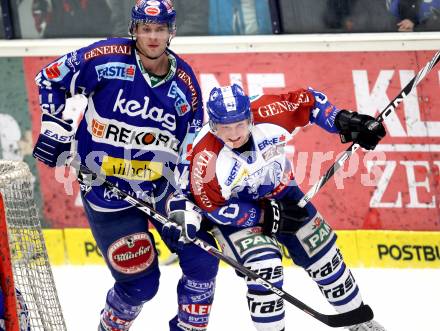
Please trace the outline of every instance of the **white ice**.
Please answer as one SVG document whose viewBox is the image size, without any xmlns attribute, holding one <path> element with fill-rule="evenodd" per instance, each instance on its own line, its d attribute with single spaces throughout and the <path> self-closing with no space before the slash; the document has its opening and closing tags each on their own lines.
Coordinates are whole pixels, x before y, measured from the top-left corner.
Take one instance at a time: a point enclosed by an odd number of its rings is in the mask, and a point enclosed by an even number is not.
<svg viewBox="0 0 440 331">
<path fill-rule="evenodd" d="M 373 308 L 376 319 L 386 327 L 387 331 L 440 331 L 440 269 L 353 269 L 353 273 L 360 287 L 365 302 Z M 53 270 L 59 296 L 69 331 L 96 331 L 99 313 L 102 308 L 107 290 L 112 286 L 112 279 L 105 266 L 61 266 Z M 250 331 L 254 330 L 247 308 L 245 295 L 246 289 L 243 280 L 237 276 L 231 268 L 221 268 L 217 280 L 217 289 L 208 331 Z M 161 266 L 161 284 L 157 296 L 145 305 L 140 315 L 133 325 L 131 331 L 168 331 L 168 320 L 175 315 L 177 309 L 175 288 L 181 272 L 178 266 Z M 311 307 L 323 313 L 333 313 L 332 309 L 323 298 L 319 290 L 302 269 L 290 267 L 285 269 L 285 290 Z M 309 316 L 290 304 L 286 302 L 286 330 L 291 331 L 323 331 L 332 329 Z"/>
</svg>

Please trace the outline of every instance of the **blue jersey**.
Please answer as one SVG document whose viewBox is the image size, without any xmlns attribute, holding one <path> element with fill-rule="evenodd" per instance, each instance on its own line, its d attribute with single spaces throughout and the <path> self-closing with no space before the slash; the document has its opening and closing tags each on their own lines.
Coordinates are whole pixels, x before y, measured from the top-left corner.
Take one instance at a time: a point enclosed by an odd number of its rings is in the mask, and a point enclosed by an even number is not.
<svg viewBox="0 0 440 331">
<path fill-rule="evenodd" d="M 389 9 L 392 14 L 397 17 L 401 19 L 409 18 L 415 20 L 415 24 L 421 23 L 428 19 L 432 15 L 440 10 L 440 0 L 434 0 L 412 1 L 389 0 Z M 400 6 L 406 9 L 406 13 L 401 12 Z M 402 17 L 402 15 L 407 15 L 410 17 Z"/>
<path fill-rule="evenodd" d="M 197 131 L 202 127 L 203 113 L 200 88 L 191 67 L 170 50 L 166 51 L 169 59 L 170 69 L 165 77 L 154 77 L 146 72 L 135 49 L 135 41 L 121 38 L 114 38 L 98 42 L 63 56 L 47 66 L 35 77 L 39 87 L 41 110 L 65 119 L 66 107 L 66 97 L 81 94 L 87 97 L 88 105 L 76 131 L 77 150 L 82 162 L 95 171 L 107 176 L 107 179 L 129 194 L 147 200 L 154 194 L 154 188 L 160 186 L 163 181 L 173 181 L 175 168 L 179 157 L 185 161 L 178 167 L 185 166 L 186 152 Z M 93 186 L 91 191 L 87 194 L 87 199 L 96 206 L 113 209 L 125 207 L 129 205 L 100 186 Z"/>
</svg>

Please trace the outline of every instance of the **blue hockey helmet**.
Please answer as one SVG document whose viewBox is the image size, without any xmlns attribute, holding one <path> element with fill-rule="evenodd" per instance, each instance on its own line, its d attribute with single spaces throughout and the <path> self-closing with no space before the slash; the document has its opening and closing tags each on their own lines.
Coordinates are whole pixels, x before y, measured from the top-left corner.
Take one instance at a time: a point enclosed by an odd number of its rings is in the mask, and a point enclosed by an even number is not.
<svg viewBox="0 0 440 331">
<path fill-rule="evenodd" d="M 161 24 L 166 23 L 168 26 L 171 33 L 174 34 L 176 31 L 176 14 L 171 0 L 137 0 L 136 3 L 132 9 L 131 16 L 131 20 L 129 30 L 130 34 L 133 35 L 135 28 L 138 23 L 152 23 Z"/>
<path fill-rule="evenodd" d="M 247 119 L 251 121 L 250 100 L 239 85 L 235 84 L 230 86 L 220 87 L 216 87 L 211 90 L 207 104 L 207 107 L 210 123 L 214 124 L 228 124 L 238 122 Z"/>
</svg>

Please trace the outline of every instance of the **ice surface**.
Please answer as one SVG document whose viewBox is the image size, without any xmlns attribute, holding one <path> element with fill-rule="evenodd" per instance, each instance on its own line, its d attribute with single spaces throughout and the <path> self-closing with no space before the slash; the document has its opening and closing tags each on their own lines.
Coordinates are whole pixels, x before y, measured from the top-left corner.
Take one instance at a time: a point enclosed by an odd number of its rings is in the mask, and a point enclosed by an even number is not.
<svg viewBox="0 0 440 331">
<path fill-rule="evenodd" d="M 386 327 L 387 331 L 440 331 L 440 269 L 353 269 L 353 273 L 359 285 L 365 302 L 373 308 L 377 320 Z M 103 306 L 107 290 L 112 286 L 113 281 L 105 266 L 63 266 L 54 268 L 54 275 L 67 325 L 69 331 L 96 331 L 98 322 L 99 313 Z M 246 288 L 242 279 L 238 277 L 231 268 L 221 268 L 217 280 L 217 289 L 208 331 L 251 331 L 255 330 L 250 319 L 245 298 Z M 143 310 L 130 331 L 168 331 L 168 320 L 175 315 L 177 307 L 175 290 L 181 271 L 177 265 L 161 267 L 161 284 L 157 296 L 145 305 Z M 331 306 L 325 301 L 317 287 L 302 269 L 290 267 L 285 269 L 285 290 L 318 311 L 325 313 L 333 313 Z M 286 331 L 319 331 L 332 329 L 315 320 L 292 305 L 286 303 Z"/>
</svg>

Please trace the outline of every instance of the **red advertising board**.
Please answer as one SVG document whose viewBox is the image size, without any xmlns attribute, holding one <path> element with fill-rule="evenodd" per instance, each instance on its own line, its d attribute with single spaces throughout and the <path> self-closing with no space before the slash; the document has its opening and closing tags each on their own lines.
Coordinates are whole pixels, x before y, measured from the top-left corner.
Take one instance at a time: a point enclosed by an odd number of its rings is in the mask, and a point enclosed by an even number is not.
<svg viewBox="0 0 440 331">
<path fill-rule="evenodd" d="M 440 158 L 440 71 L 434 69 L 386 122 L 387 136 L 375 152 L 358 151 L 313 200 L 324 217 L 337 229 L 440 230 L 440 190 L 439 186 Z M 275 93 L 310 86 L 327 94 L 330 100 L 340 108 L 357 110 L 374 116 L 391 101 L 408 82 L 431 58 L 434 52 L 428 51 L 390 52 L 343 52 L 204 54 L 183 55 L 185 59 L 192 65 L 199 79 L 204 95 L 216 84 L 224 85 L 239 81 L 250 94 L 263 93 Z M 294 139 L 296 153 L 294 158 L 297 180 L 305 192 L 348 146 L 341 144 L 337 135 L 330 135 L 317 127 L 309 126 L 296 135 Z M 64 187 L 54 179 L 54 171 L 40 165 L 39 169 L 41 178 L 45 217 L 56 227 L 87 225 L 78 202 L 78 191 L 76 185 L 72 195 L 66 195 Z M 24 64 L 29 100 L 29 108 L 32 114 L 34 139 L 38 136 L 40 115 L 37 90 L 33 78 L 38 71 L 53 58 L 24 58 Z"/>
</svg>

